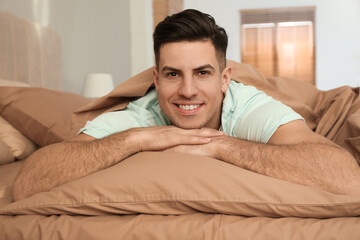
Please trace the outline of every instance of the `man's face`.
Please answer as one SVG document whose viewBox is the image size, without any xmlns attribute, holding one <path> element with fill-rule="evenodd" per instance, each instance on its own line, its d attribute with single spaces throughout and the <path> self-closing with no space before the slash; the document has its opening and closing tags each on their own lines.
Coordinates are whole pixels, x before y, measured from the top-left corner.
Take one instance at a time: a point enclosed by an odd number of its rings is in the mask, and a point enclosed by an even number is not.
<svg viewBox="0 0 360 240">
<path fill-rule="evenodd" d="M 166 43 L 160 48 L 158 68 L 154 68 L 154 81 L 161 109 L 175 126 L 186 129 L 190 129 L 206 127 L 216 129 L 220 128 L 223 96 L 229 85 L 231 74 L 231 68 L 227 67 L 220 73 L 219 63 L 216 57 L 214 45 L 209 41 L 197 41 L 193 42 L 183 41 L 182 42 Z"/>
</svg>

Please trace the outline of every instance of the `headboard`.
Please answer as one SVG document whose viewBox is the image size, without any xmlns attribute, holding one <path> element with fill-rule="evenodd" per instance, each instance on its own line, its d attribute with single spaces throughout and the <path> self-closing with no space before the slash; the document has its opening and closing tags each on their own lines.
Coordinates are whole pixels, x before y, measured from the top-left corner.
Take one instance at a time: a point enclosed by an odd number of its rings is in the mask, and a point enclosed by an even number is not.
<svg viewBox="0 0 360 240">
<path fill-rule="evenodd" d="M 57 90 L 63 90 L 63 75 L 61 49 L 61 42 L 59 36 L 52 30 L 37 23 L 31 22 L 18 17 L 8 12 L 0 11 L 0 79 L 23 82 L 35 87 L 42 87 Z"/>
</svg>

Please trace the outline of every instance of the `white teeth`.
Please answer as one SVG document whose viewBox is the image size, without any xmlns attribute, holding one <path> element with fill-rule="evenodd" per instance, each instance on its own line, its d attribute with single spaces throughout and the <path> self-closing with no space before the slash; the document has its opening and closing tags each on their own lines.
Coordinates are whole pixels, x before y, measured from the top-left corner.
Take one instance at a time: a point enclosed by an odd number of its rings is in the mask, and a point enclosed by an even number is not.
<svg viewBox="0 0 360 240">
<path fill-rule="evenodd" d="M 197 108 L 201 105 L 178 105 L 181 109 L 185 110 L 189 111 L 187 110 L 192 110 Z"/>
</svg>

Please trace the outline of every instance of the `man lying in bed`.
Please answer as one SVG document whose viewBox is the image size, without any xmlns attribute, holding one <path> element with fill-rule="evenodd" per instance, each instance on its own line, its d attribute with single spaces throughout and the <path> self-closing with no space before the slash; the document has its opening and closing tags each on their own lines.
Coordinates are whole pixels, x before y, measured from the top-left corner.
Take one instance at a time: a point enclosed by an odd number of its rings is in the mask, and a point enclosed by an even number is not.
<svg viewBox="0 0 360 240">
<path fill-rule="evenodd" d="M 153 35 L 156 64 L 154 71 L 155 88 L 143 97 L 129 104 L 125 110 L 103 114 L 87 124 L 74 139 L 42 148 L 28 158 L 25 162 L 16 180 L 14 187 L 14 199 L 18 200 L 32 195 L 38 192 L 46 191 L 65 183 L 111 166 L 140 151 L 170 151 L 202 155 L 212 157 L 258 173 L 296 183 L 319 188 L 339 194 L 360 194 L 359 167 L 355 160 L 348 152 L 326 139 L 312 132 L 306 125 L 301 116 L 288 107 L 252 87 L 231 81 L 231 68 L 226 65 L 227 36 L 225 30 L 219 27 L 211 16 L 194 10 L 186 10 L 165 19 L 157 26 Z"/>
</svg>

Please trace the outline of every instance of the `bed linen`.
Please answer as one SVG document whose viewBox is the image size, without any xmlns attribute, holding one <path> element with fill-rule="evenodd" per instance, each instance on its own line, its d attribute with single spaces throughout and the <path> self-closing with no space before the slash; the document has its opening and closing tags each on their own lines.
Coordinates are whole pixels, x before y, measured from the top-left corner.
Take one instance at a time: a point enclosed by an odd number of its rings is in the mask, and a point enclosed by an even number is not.
<svg viewBox="0 0 360 240">
<path fill-rule="evenodd" d="M 12 203 L 11 189 L 13 181 L 23 161 L 19 161 L 0 167 L 0 239 L 358 239 L 360 235 L 360 217 L 360 197 L 342 196 L 256 174 L 217 160 L 204 157 L 200 158 L 185 154 L 168 154 L 146 152 L 135 155 L 110 168 L 64 185 L 47 192 L 37 194 L 27 199 Z"/>
<path fill-rule="evenodd" d="M 71 240 L 88 239 L 142 239 L 155 240 L 162 239 L 197 240 L 202 239 L 207 240 L 222 239 L 233 240 L 269 240 L 273 239 L 310 240 L 321 240 L 338 239 L 355 240 L 359 239 L 359 219 L 351 218 L 314 219 L 294 218 L 284 218 L 248 217 L 214 214 L 194 213 L 194 214 L 174 216 L 156 215 L 147 215 L 143 214 L 122 216 L 117 215 L 95 216 L 80 216 L 58 215 L 47 216 L 35 215 L 9 216 L 1 216 L 0 220 L 7 223 L 0 225 L 3 239 L 67 239 Z"/>
</svg>

